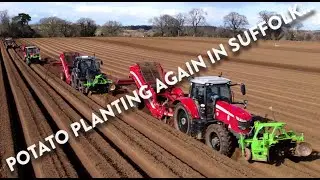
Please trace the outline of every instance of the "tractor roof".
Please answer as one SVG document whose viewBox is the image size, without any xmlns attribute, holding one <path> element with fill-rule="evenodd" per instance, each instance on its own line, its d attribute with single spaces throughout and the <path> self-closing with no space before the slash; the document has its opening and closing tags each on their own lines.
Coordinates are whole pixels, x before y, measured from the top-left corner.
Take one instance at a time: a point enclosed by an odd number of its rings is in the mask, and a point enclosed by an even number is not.
<svg viewBox="0 0 320 180">
<path fill-rule="evenodd" d="M 230 82 L 230 80 L 229 79 L 217 76 L 203 76 L 201 77 L 195 77 L 192 79 L 191 80 L 192 83 L 203 84 L 211 83 L 212 84 L 224 84 Z"/>
<path fill-rule="evenodd" d="M 75 58 L 78 58 L 76 59 L 88 60 L 91 59 L 89 60 L 93 60 L 97 58 L 94 56 L 79 56 Z"/>
<path fill-rule="evenodd" d="M 27 49 L 32 48 L 38 48 L 35 46 L 26 46 L 26 48 L 29 48 Z"/>
</svg>

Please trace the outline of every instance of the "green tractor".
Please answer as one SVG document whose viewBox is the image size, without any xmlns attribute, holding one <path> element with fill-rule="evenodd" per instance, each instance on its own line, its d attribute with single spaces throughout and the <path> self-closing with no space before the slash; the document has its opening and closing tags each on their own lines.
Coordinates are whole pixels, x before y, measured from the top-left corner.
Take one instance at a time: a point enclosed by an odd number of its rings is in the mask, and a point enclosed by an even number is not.
<svg viewBox="0 0 320 180">
<path fill-rule="evenodd" d="M 72 65 L 70 81 L 72 87 L 76 89 L 86 95 L 90 92 L 100 93 L 104 93 L 113 92 L 116 88 L 116 87 L 112 80 L 108 78 L 107 77 L 104 73 L 101 73 L 100 68 L 100 64 L 102 64 L 102 61 L 96 59 L 96 57 L 92 56 L 78 56 L 74 58 L 73 65 Z"/>
<path fill-rule="evenodd" d="M 312 152 L 311 144 L 304 142 L 304 134 L 299 135 L 292 131 L 285 131 L 285 123 L 279 122 L 265 122 L 255 121 L 252 129 L 252 133 L 247 137 L 241 134 L 238 142 L 243 156 L 247 161 L 258 161 L 271 162 L 274 160 L 273 157 L 301 156 L 305 157 L 310 155 Z"/>
<path fill-rule="evenodd" d="M 25 62 L 29 65 L 33 62 L 39 62 L 41 59 L 40 52 L 40 48 L 39 48 L 35 46 L 26 46 L 24 45 L 20 48 L 22 49 Z"/>
</svg>

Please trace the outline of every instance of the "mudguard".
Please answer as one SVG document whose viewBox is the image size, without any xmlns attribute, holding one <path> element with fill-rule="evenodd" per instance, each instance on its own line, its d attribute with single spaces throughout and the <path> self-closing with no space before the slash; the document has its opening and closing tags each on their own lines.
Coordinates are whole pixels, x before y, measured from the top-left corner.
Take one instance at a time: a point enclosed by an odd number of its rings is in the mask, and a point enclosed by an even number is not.
<svg viewBox="0 0 320 180">
<path fill-rule="evenodd" d="M 185 109 L 189 112 L 192 117 L 192 119 L 200 119 L 200 117 L 198 109 L 196 104 L 193 99 L 192 99 L 188 97 L 181 97 L 177 98 L 177 99 L 174 104 L 177 104 L 179 102 L 183 105 Z"/>
</svg>

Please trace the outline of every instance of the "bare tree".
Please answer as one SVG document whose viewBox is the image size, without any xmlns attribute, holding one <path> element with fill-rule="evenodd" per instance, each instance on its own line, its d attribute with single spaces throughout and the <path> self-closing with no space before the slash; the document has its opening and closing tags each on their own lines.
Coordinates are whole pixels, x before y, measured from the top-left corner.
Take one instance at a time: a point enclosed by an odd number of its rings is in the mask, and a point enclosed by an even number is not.
<svg viewBox="0 0 320 180">
<path fill-rule="evenodd" d="M 178 13 L 175 17 L 176 21 L 177 19 L 178 27 L 178 36 L 182 35 L 183 33 L 184 35 L 184 25 L 187 17 L 186 15 L 182 13 Z"/>
<path fill-rule="evenodd" d="M 149 20 L 149 23 L 150 21 L 153 25 L 153 28 L 160 33 L 161 36 L 164 36 L 164 33 L 165 29 L 164 31 L 165 26 L 165 22 L 161 19 L 161 15 L 160 17 L 155 17 Z"/>
<path fill-rule="evenodd" d="M 295 24 L 289 24 L 291 25 L 287 27 L 286 30 L 286 39 L 289 40 L 298 40 L 297 36 L 302 33 L 299 33 L 299 31 L 303 26 L 303 24 L 302 23 L 298 21 L 298 22 L 293 23 Z M 301 37 L 300 38 L 301 40 Z"/>
<path fill-rule="evenodd" d="M 62 36 L 63 33 L 61 32 L 62 26 L 62 25 L 64 22 L 65 21 L 55 16 L 53 17 L 48 17 L 40 19 L 39 23 L 40 25 L 40 31 L 43 36 L 54 37 L 58 37 Z"/>
<path fill-rule="evenodd" d="M 152 23 L 154 27 L 158 32 L 162 36 L 177 36 L 179 32 L 180 25 L 181 25 L 179 21 L 175 18 L 169 15 L 165 14 L 166 15 L 162 15 L 159 17 L 155 17 L 149 21 L 153 22 Z"/>
<path fill-rule="evenodd" d="M 244 28 L 248 25 L 249 25 L 248 21 L 245 15 L 240 15 L 240 14 L 236 12 L 232 12 L 230 13 L 224 17 L 224 21 L 225 27 L 232 30 L 234 36 L 243 28 Z"/>
<path fill-rule="evenodd" d="M 95 21 L 89 18 L 80 18 L 77 22 L 78 25 L 80 29 L 79 28 L 80 32 L 80 36 L 94 36 L 95 34 L 96 28 L 97 30 L 97 26 L 95 22 Z"/>
<path fill-rule="evenodd" d="M 260 11 L 259 14 L 260 22 L 265 21 L 267 24 L 269 20 L 272 16 L 273 16 L 277 14 L 277 13 L 269 11 L 263 10 L 265 11 Z"/>
<path fill-rule="evenodd" d="M 270 28 L 266 30 L 266 36 L 263 38 L 267 39 L 272 40 L 270 39 L 278 40 L 285 36 L 290 28 L 292 26 L 289 24 L 284 24 L 284 22 L 282 22 L 283 26 L 276 30 L 274 30 L 270 29 Z M 279 19 L 282 19 L 281 15 L 278 14 L 274 12 L 268 11 L 260 11 L 259 14 L 260 22 L 265 21 L 267 24 L 272 16 L 277 16 L 281 18 Z"/>
<path fill-rule="evenodd" d="M 7 36 L 9 35 L 10 27 L 10 18 L 8 14 L 8 11 L 6 10 L 2 11 L 0 11 L 0 35 Z"/>
<path fill-rule="evenodd" d="M 193 32 L 193 36 L 196 36 L 198 32 L 198 30 L 197 32 L 199 26 L 204 25 L 206 22 L 206 18 L 204 17 L 208 14 L 202 9 L 195 8 L 193 9 L 189 12 L 189 19 L 188 19 L 190 24 L 192 25 Z"/>
<path fill-rule="evenodd" d="M 120 22 L 114 21 L 109 21 L 105 23 L 102 27 L 102 34 L 105 36 L 118 36 L 122 31 L 122 24 Z"/>
<path fill-rule="evenodd" d="M 62 20 L 61 22 L 60 29 L 59 27 L 61 34 L 65 37 L 72 37 L 77 36 L 77 32 L 78 32 L 75 25 L 71 22 L 66 20 Z"/>
</svg>

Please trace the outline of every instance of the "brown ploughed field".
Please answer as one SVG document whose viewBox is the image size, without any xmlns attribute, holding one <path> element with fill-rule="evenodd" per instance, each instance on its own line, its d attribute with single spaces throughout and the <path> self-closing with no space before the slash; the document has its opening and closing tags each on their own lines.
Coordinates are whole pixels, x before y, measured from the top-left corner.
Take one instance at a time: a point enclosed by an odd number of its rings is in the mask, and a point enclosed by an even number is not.
<svg viewBox="0 0 320 180">
<path fill-rule="evenodd" d="M 242 161 L 237 153 L 231 158 L 219 154 L 200 142 L 174 129 L 152 117 L 145 111 L 130 110 L 87 133 L 81 133 L 79 137 L 71 137 L 67 144 L 58 147 L 50 153 L 24 166 L 15 166 L 17 172 L 12 174 L 6 164 L 5 159 L 46 137 L 60 129 L 64 129 L 71 134 L 69 124 L 83 118 L 90 124 L 92 112 L 96 112 L 116 98 L 109 95 L 94 95 L 86 97 L 59 79 L 60 67 L 52 65 L 63 51 L 77 51 L 83 54 L 94 55 L 104 62 L 101 68 L 104 73 L 120 78 L 127 78 L 129 74 L 129 66 L 140 61 L 159 61 L 166 70 L 177 71 L 178 66 L 185 68 L 185 62 L 196 59 L 201 54 L 207 60 L 206 52 L 212 48 L 219 49 L 219 44 L 224 43 L 226 48 L 228 39 L 192 38 L 117 38 L 56 38 L 18 39 L 17 44 L 33 44 L 40 47 L 42 59 L 48 59 L 49 65 L 32 64 L 29 68 L 21 59 L 22 55 L 19 50 L 7 50 L 1 44 L 0 85 L 1 118 L 0 153 L 2 165 L 0 172 L 0 177 L 20 177 L 24 176 L 47 177 L 320 177 L 320 141 L 319 137 L 320 113 L 320 63 L 318 59 L 320 43 L 279 41 L 275 43 L 270 41 L 254 43 L 250 48 L 242 49 L 240 54 L 234 55 L 229 51 L 229 58 L 216 63 L 205 69 L 200 70 L 200 75 L 217 75 L 222 72 L 223 76 L 235 82 L 244 82 L 247 87 L 247 95 L 242 96 L 238 88 L 233 89 L 237 99 L 248 99 L 248 111 L 263 116 L 287 123 L 289 129 L 304 133 L 306 141 L 312 144 L 314 151 L 311 157 L 296 159 L 286 159 L 275 164 L 269 164 L 258 162 L 250 163 Z M 188 84 L 184 82 L 177 84 L 187 92 Z M 268 108 L 272 105 L 274 115 Z"/>
</svg>

